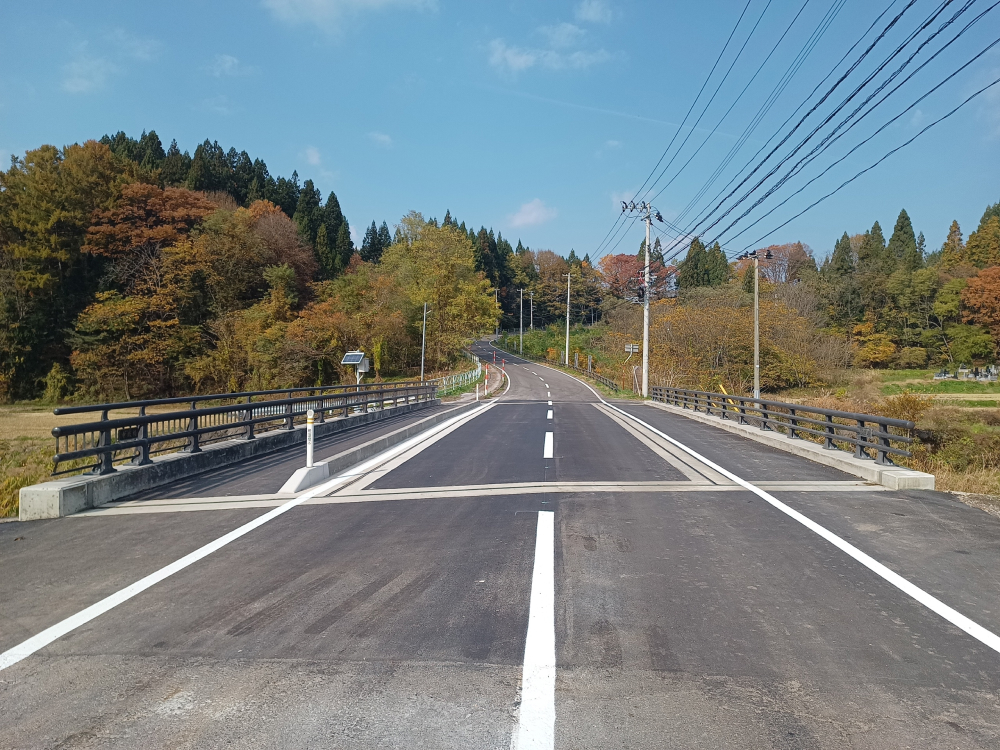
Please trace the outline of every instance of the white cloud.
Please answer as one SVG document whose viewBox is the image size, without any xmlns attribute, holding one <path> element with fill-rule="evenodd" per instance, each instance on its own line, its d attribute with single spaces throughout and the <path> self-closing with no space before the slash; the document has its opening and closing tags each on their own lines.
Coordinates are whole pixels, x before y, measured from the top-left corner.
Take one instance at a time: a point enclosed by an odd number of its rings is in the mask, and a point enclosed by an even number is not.
<svg viewBox="0 0 1000 750">
<path fill-rule="evenodd" d="M 107 60 L 86 55 L 81 55 L 75 60 L 64 66 L 64 77 L 61 88 L 70 93 L 77 94 L 91 93 L 102 89 L 105 85 L 109 76 L 116 68 Z"/>
<path fill-rule="evenodd" d="M 622 142 L 615 140 L 607 140 L 605 143 L 605 147 L 613 149 L 618 149 L 622 147 Z"/>
<path fill-rule="evenodd" d="M 368 138 L 377 145 L 378 145 L 384 148 L 390 148 L 393 144 L 393 140 L 389 135 L 375 131 L 368 133 Z"/>
<path fill-rule="evenodd" d="M 582 0 L 576 8 L 575 14 L 577 19 L 581 21 L 596 23 L 609 23 L 612 19 L 612 12 L 605 0 Z"/>
<path fill-rule="evenodd" d="M 321 162 L 321 156 L 319 150 L 312 146 L 306 148 L 304 153 L 307 163 L 313 166 L 318 166 Z"/>
<path fill-rule="evenodd" d="M 921 109 L 916 109 L 913 113 L 910 119 L 909 124 L 911 128 L 917 128 L 921 127 L 925 120 L 924 114 Z"/>
<path fill-rule="evenodd" d="M 117 48 L 121 54 L 139 61 L 150 61 L 158 54 L 162 46 L 160 42 L 156 40 L 137 37 L 123 29 L 117 28 L 107 35 L 108 41 Z"/>
<path fill-rule="evenodd" d="M 232 114 L 233 109 L 227 96 L 223 95 L 219 95 L 202 101 L 202 108 L 213 113 L 225 116 Z"/>
<path fill-rule="evenodd" d="M 217 54 L 214 58 L 209 68 L 210 73 L 216 77 L 231 76 L 235 76 L 247 71 L 244 65 L 243 67 L 237 57 L 227 54 Z"/>
<path fill-rule="evenodd" d="M 577 45 L 585 34 L 584 30 L 573 24 L 563 22 L 553 26 L 545 26 L 539 27 L 538 31 L 547 38 L 550 46 L 557 49 L 561 49 Z"/>
<path fill-rule="evenodd" d="M 436 0 L 262 0 L 263 6 L 269 9 L 280 20 L 291 23 L 310 23 L 320 27 L 329 28 L 335 26 L 345 16 L 367 11 L 375 11 L 391 8 L 436 9 Z"/>
<path fill-rule="evenodd" d="M 537 198 L 522 205 L 518 211 L 508 217 L 508 221 L 511 226 L 516 228 L 540 225 L 554 218 L 557 214 L 554 208 L 547 207 L 541 199 Z"/>
<path fill-rule="evenodd" d="M 509 46 L 501 39 L 493 39 L 490 44 L 490 63 L 493 67 L 509 72 L 516 73 L 537 66 L 544 67 L 553 70 L 584 69 L 611 59 L 611 55 L 603 49 L 591 52 L 578 50 L 570 53 L 560 52 L 553 49 L 528 49 Z"/>
</svg>

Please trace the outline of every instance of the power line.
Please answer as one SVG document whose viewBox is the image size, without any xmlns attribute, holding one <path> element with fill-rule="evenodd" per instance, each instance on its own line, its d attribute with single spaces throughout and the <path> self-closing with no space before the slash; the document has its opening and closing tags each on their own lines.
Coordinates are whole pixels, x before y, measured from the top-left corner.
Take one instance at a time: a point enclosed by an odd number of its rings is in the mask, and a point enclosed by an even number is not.
<svg viewBox="0 0 1000 750">
<path fill-rule="evenodd" d="M 790 195 L 755 220 L 730 239 L 733 240 L 748 231 L 800 193 L 881 133 L 887 128 L 902 117 L 989 51 L 1000 42 L 999 37 L 937 84 L 919 97 L 903 110 L 886 122 L 870 135 L 854 146 L 845 154 L 836 160 Z M 934 58 L 932 57 L 911 74 L 891 92 L 885 95 L 880 103 L 906 83 Z M 1000 4 L 999 0 L 977 18 L 978 19 Z M 822 149 L 825 150 L 843 135 L 843 133 Z M 721 237 L 732 225 L 732 224 L 716 236 Z M 868 114 L 875 109 L 871 108 L 863 117 Z M 945 49 L 944 46 L 935 56 Z M 960 33 L 952 42 L 959 37 Z"/>
<path fill-rule="evenodd" d="M 723 198 L 712 208 L 697 218 L 690 228 L 688 233 L 693 233 L 698 227 L 712 215 L 770 159 L 792 136 L 803 124 L 839 87 L 857 68 L 918 0 L 909 0 L 900 12 L 896 15 L 846 71 L 837 79 L 833 85 L 806 113 L 768 154 Z M 946 4 L 955 0 L 945 0 Z"/>
<path fill-rule="evenodd" d="M 716 238 L 720 237 L 726 233 L 809 164 L 873 112 L 920 71 L 955 42 L 996 6 L 1000 4 L 999 0 L 976 17 L 901 82 L 859 117 L 854 119 L 878 94 L 896 78 L 923 49 L 970 7 L 975 0 L 968 0 L 967 4 L 927 39 L 884 81 L 860 104 L 810 151 L 795 164 L 773 185 L 746 210 L 722 230 L 717 233 Z M 850 123 L 844 132 L 837 134 L 847 123 Z M 959 70 L 944 80 L 950 80 Z M 944 82 L 931 90 L 938 89 Z M 782 164 L 790 157 L 786 157 Z"/>
<path fill-rule="evenodd" d="M 842 183 L 836 188 L 820 198 L 784 222 L 745 247 L 752 247 L 812 209 L 866 173 L 870 171 L 894 154 L 909 145 L 933 127 L 952 116 L 974 99 L 1000 82 L 1000 77 L 975 92 L 950 111 L 922 129 L 915 135 L 889 152 L 872 164 Z"/>
</svg>

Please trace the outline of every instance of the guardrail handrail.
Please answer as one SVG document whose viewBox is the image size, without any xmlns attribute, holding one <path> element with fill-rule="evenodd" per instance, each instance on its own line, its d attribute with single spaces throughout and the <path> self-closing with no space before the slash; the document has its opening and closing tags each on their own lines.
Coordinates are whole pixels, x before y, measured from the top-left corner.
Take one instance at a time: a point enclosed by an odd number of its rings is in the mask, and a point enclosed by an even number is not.
<svg viewBox="0 0 1000 750">
<path fill-rule="evenodd" d="M 352 409 L 363 413 L 384 408 L 428 401 L 437 398 L 438 381 L 311 387 L 169 398 L 54 409 L 56 415 L 101 412 L 101 418 L 95 421 L 52 428 L 52 434 L 56 441 L 53 475 L 88 469 L 93 473 L 107 474 L 115 471 L 114 464 L 124 461 L 137 465 L 149 464 L 153 453 L 182 450 L 189 453 L 199 453 L 203 444 L 238 437 L 253 441 L 257 426 L 272 423 L 283 423 L 276 429 L 293 430 L 297 421 L 301 422 L 309 410 L 313 410 L 319 423 L 341 411 L 346 418 Z M 98 459 L 96 464 L 59 471 L 59 464 L 94 457 Z M 148 414 L 146 407 L 189 403 L 189 408 Z M 139 414 L 109 418 L 109 411 L 139 408 Z M 204 402 L 225 400 L 235 403 L 198 407 Z M 135 451 L 132 456 L 115 455 Z"/>
<path fill-rule="evenodd" d="M 912 452 L 891 443 L 910 444 L 914 442 L 912 435 L 915 424 L 910 421 L 868 414 L 849 412 L 764 399 L 660 386 L 653 386 L 650 390 L 652 400 L 696 411 L 703 409 L 705 413 L 723 419 L 737 419 L 739 424 L 756 424 L 762 430 L 783 431 L 790 439 L 802 439 L 803 434 L 821 438 L 825 449 L 844 450 L 838 443 L 853 446 L 854 457 L 873 460 L 880 465 L 893 465 L 889 455 L 910 457 Z M 907 431 L 905 435 L 889 432 L 890 428 Z M 808 415 L 819 415 L 822 420 Z"/>
</svg>

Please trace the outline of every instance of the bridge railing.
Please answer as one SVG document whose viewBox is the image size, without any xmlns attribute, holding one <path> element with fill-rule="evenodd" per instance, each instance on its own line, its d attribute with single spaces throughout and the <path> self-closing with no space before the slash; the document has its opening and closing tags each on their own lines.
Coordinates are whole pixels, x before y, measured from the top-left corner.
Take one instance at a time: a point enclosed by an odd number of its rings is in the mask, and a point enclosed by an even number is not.
<svg viewBox="0 0 1000 750">
<path fill-rule="evenodd" d="M 441 377 L 435 380 L 438 385 L 439 393 L 445 394 L 469 384 L 477 382 L 482 375 L 482 364 L 479 358 L 470 352 L 465 352 L 466 356 L 470 358 L 474 361 L 475 365 L 473 369 L 460 373 Z"/>
<path fill-rule="evenodd" d="M 205 444 L 239 437 L 252 441 L 257 431 L 271 429 L 293 430 L 296 424 L 304 421 L 308 411 L 313 410 L 318 422 L 337 415 L 348 416 L 353 412 L 361 413 L 436 399 L 438 387 L 437 381 L 428 381 L 299 388 L 196 396 L 56 408 L 54 415 L 99 414 L 98 420 L 56 427 L 51 432 L 56 441 L 53 476 L 83 469 L 98 474 L 113 473 L 115 464 L 127 461 L 135 465 L 150 464 L 152 455 L 177 451 L 198 453 Z M 79 460 L 96 459 L 95 464 L 80 466 Z M 59 470 L 59 464 L 74 462 L 73 468 Z M 137 414 L 122 413 L 138 410 Z"/>
<path fill-rule="evenodd" d="M 791 439 L 809 439 L 820 443 L 828 450 L 845 450 L 862 459 L 873 459 L 877 465 L 892 465 L 891 455 L 909 457 L 911 453 L 905 446 L 913 443 L 912 432 L 915 426 L 913 422 L 874 415 L 847 412 L 776 401 L 690 390 L 653 386 L 650 391 L 652 400 L 736 421 L 740 424 L 756 426 L 760 429 L 781 432 Z"/>
</svg>

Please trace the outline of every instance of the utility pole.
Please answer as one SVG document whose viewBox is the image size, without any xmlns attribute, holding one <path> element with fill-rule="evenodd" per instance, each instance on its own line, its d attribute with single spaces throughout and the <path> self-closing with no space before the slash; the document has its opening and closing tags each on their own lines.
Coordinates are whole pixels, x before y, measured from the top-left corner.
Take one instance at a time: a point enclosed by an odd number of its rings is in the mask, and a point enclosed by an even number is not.
<svg viewBox="0 0 1000 750">
<path fill-rule="evenodd" d="M 571 274 L 568 273 L 564 275 L 567 279 L 567 297 L 566 320 L 565 358 L 565 363 L 567 367 L 569 364 L 570 320 L 570 292 Z"/>
<path fill-rule="evenodd" d="M 622 201 L 622 212 L 639 212 L 645 224 L 645 243 L 643 281 L 644 289 L 642 302 L 643 306 L 642 372 L 641 393 L 644 398 L 648 398 L 649 372 L 649 331 L 651 272 L 650 274 L 651 256 L 650 234 L 652 218 L 656 218 L 659 222 L 663 221 L 661 214 L 647 202 L 636 204 L 632 202 L 627 203 Z"/>
<path fill-rule="evenodd" d="M 422 342 L 421 349 L 421 357 L 420 380 L 422 383 L 424 380 L 425 346 L 426 334 L 427 304 L 426 301 L 423 306 Z"/>
<path fill-rule="evenodd" d="M 740 255 L 737 260 L 752 259 L 754 266 L 754 390 L 753 395 L 754 399 L 760 400 L 760 341 L 759 318 L 759 264 L 761 257 L 758 250 Z M 767 249 L 762 257 L 765 261 L 773 258 L 771 251 Z"/>
<path fill-rule="evenodd" d="M 520 333 L 519 354 L 523 355 L 523 289 L 519 289 L 520 296 L 519 300 L 520 312 Z"/>
<path fill-rule="evenodd" d="M 529 291 L 529 319 L 530 323 L 529 327 L 533 332 L 533 291 Z"/>
</svg>

